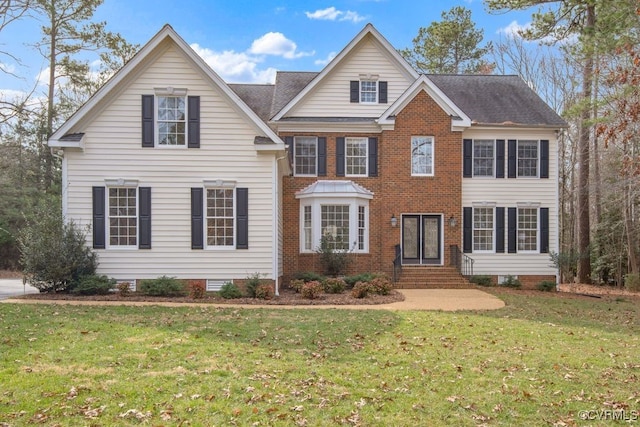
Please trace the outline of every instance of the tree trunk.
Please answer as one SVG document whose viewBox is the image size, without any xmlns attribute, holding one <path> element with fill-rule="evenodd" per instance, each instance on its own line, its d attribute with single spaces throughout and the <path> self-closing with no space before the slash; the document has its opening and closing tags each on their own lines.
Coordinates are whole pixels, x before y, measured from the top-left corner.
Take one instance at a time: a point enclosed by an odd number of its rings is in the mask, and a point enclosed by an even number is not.
<svg viewBox="0 0 640 427">
<path fill-rule="evenodd" d="M 593 61 L 593 51 L 588 46 L 583 69 L 583 100 L 588 104 L 583 107 L 578 145 L 578 159 L 579 167 L 577 193 L 578 248 L 580 255 L 578 266 L 578 282 L 583 283 L 591 283 L 590 244 L 590 211 L 589 194 L 590 158 L 591 104 L 594 62 Z M 585 26 L 585 33 L 591 34 L 595 26 L 595 8 L 592 4 L 587 9 L 587 22 Z"/>
</svg>

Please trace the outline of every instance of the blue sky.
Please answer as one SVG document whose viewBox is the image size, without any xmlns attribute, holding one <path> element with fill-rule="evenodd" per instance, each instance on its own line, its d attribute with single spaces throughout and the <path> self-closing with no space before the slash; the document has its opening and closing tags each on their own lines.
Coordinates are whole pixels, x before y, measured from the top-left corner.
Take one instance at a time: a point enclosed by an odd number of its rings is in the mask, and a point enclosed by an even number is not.
<svg viewBox="0 0 640 427">
<path fill-rule="evenodd" d="M 530 12 L 489 14 L 481 0 L 348 0 L 344 1 L 322 0 L 301 1 L 287 0 L 153 0 L 105 0 L 94 16 L 95 21 L 106 21 L 109 30 L 120 34 L 131 43 L 145 44 L 167 22 L 228 82 L 272 82 L 276 70 L 318 71 L 355 36 L 367 23 L 371 23 L 397 48 L 409 47 L 419 28 L 441 19 L 441 13 L 459 5 L 470 9 L 476 26 L 484 30 L 485 41 L 494 40 L 520 26 L 526 25 L 530 20 Z M 0 56 L 0 66 L 17 74 L 18 78 L 0 72 L 0 93 L 9 94 L 33 88 L 42 72 L 46 70 L 46 63 L 32 45 L 40 39 L 39 22 L 24 19 L 4 29 L 0 36 L 0 50 L 18 55 L 24 65 L 19 65 L 6 56 Z M 47 89 L 43 86 L 37 88 L 36 92 L 43 92 Z"/>
</svg>

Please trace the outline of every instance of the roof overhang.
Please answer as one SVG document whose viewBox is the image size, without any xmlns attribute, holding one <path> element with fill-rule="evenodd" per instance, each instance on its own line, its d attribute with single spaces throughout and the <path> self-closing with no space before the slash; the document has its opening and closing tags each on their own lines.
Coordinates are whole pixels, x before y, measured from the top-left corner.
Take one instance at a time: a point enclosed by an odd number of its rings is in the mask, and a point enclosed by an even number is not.
<svg viewBox="0 0 640 427">
<path fill-rule="evenodd" d="M 325 197 L 330 198 L 352 198 L 373 199 L 374 193 L 350 180 L 319 180 L 294 194 L 297 199 Z"/>
<path fill-rule="evenodd" d="M 85 134 L 83 133 L 66 134 L 60 138 L 56 139 L 51 138 L 48 142 L 49 147 L 54 148 L 73 149 L 77 150 L 84 151 L 85 141 Z"/>
<path fill-rule="evenodd" d="M 378 119 L 378 124 L 384 129 L 392 129 L 395 124 L 395 118 L 399 112 L 403 110 L 421 91 L 425 91 L 451 118 L 451 127 L 452 131 L 462 131 L 471 126 L 472 123 L 470 118 L 425 75 L 421 75 Z"/>
</svg>

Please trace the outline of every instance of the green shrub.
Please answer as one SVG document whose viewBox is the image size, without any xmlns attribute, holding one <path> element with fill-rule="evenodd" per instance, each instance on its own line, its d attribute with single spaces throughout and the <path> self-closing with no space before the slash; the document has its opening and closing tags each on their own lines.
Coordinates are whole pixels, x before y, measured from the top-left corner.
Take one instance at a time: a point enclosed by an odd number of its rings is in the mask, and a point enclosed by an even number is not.
<svg viewBox="0 0 640 427">
<path fill-rule="evenodd" d="M 289 287 L 294 290 L 295 290 L 296 293 L 300 293 L 303 285 L 306 283 L 303 279 L 294 279 L 290 281 Z"/>
<path fill-rule="evenodd" d="M 539 283 L 538 282 L 537 288 L 538 290 L 548 292 L 557 290 L 556 289 L 556 283 L 553 281 L 546 280 Z"/>
<path fill-rule="evenodd" d="M 521 284 L 520 280 L 511 275 L 507 275 L 504 279 L 500 286 L 512 288 L 520 288 Z"/>
<path fill-rule="evenodd" d="M 301 289 L 301 294 L 303 298 L 310 299 L 318 299 L 324 290 L 322 283 L 318 281 L 312 281 L 304 284 Z"/>
<path fill-rule="evenodd" d="M 191 280 L 188 283 L 188 287 L 189 297 L 193 299 L 200 299 L 204 298 L 206 291 L 206 285 L 203 281 Z"/>
<path fill-rule="evenodd" d="M 393 286 L 391 282 L 386 276 L 380 275 L 372 280 L 369 284 L 369 292 L 379 295 L 389 295 L 393 289 Z"/>
<path fill-rule="evenodd" d="M 348 287 L 349 288 L 353 288 L 357 282 L 370 282 L 374 279 L 380 275 L 376 273 L 361 273 L 359 274 L 345 277 L 344 280 Z"/>
<path fill-rule="evenodd" d="M 121 282 L 116 285 L 117 290 L 119 291 L 120 295 L 125 296 L 126 296 L 130 295 L 131 291 L 131 284 L 132 283 L 124 281 L 126 282 Z"/>
<path fill-rule="evenodd" d="M 634 291 L 635 292 L 640 291 L 640 274 L 638 273 L 630 273 L 625 276 L 624 283 L 626 289 L 630 291 Z"/>
<path fill-rule="evenodd" d="M 84 295 L 107 295 L 115 288 L 116 280 L 103 275 L 92 275 L 88 276 L 83 276 L 74 287 L 71 292 L 75 294 Z"/>
<path fill-rule="evenodd" d="M 485 275 L 475 275 L 470 278 L 470 282 L 480 286 L 493 286 L 493 284 L 491 276 Z"/>
<path fill-rule="evenodd" d="M 173 277 L 162 276 L 158 278 L 141 280 L 139 292 L 144 295 L 153 296 L 165 296 L 169 297 L 176 296 L 185 296 L 185 287 L 183 282 Z"/>
<path fill-rule="evenodd" d="M 326 277 L 320 274 L 313 272 L 299 272 L 295 274 L 294 279 L 298 279 L 303 281 L 304 282 L 316 281 L 323 282 L 326 278 Z"/>
<path fill-rule="evenodd" d="M 245 283 L 246 288 L 248 296 L 252 298 L 256 298 L 256 291 L 258 287 L 262 284 L 261 273 L 254 273 L 246 278 Z"/>
<path fill-rule="evenodd" d="M 25 216 L 26 225 L 21 229 L 18 238 L 20 256 L 23 272 L 29 283 L 41 292 L 62 292 L 70 290 L 79 280 L 83 276 L 89 276 L 94 275 L 98 264 L 96 255 L 86 244 L 86 229 L 82 229 L 72 221 L 65 221 L 61 213 L 61 209 L 58 204 L 40 204 L 30 215 Z"/>
<path fill-rule="evenodd" d="M 230 282 L 225 282 L 222 286 L 219 292 L 220 296 L 225 299 L 236 299 L 242 297 L 242 292 L 234 283 Z"/>
<path fill-rule="evenodd" d="M 358 298 L 358 299 L 367 297 L 370 291 L 370 283 L 368 282 L 358 281 L 354 286 L 351 292 L 351 294 L 354 298 Z"/>
<path fill-rule="evenodd" d="M 325 292 L 332 294 L 340 294 L 344 292 L 346 285 L 345 280 L 338 278 L 327 278 L 323 283 Z"/>
<path fill-rule="evenodd" d="M 255 294 L 255 298 L 266 300 L 271 300 L 274 296 L 274 290 L 272 285 L 268 284 L 260 284 L 256 289 Z"/>
<path fill-rule="evenodd" d="M 349 252 L 345 250 L 340 250 L 336 249 L 337 243 L 331 235 L 322 235 L 320 242 L 320 247 L 315 250 L 320 256 L 320 262 L 323 267 L 325 274 L 336 277 L 342 274 L 347 268 L 351 261 Z"/>
</svg>

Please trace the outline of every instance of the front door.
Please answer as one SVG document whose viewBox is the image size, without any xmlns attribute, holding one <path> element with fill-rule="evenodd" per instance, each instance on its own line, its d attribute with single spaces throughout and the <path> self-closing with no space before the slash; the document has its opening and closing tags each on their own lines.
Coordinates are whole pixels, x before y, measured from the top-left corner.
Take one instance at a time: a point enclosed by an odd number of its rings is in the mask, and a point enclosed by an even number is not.
<svg viewBox="0 0 640 427">
<path fill-rule="evenodd" d="M 433 264 L 437 265 L 441 264 L 441 215 L 402 215 L 402 264 Z"/>
</svg>

